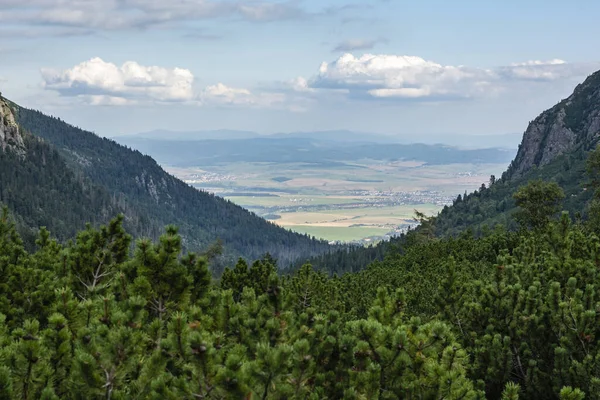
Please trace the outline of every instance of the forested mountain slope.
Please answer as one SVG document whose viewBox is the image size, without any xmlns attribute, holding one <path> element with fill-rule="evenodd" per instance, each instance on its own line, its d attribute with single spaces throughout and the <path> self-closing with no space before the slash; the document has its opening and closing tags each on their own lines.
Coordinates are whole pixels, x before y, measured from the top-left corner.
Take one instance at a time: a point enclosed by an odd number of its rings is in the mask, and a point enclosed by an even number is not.
<svg viewBox="0 0 600 400">
<path fill-rule="evenodd" d="M 0 215 L 0 398 L 5 399 L 373 399 L 406 399 L 589 400 L 600 399 L 600 315 L 597 289 L 600 285 L 599 230 L 584 223 L 573 224 L 566 214 L 558 221 L 550 221 L 531 230 L 512 232 L 499 228 L 478 238 L 466 232 L 457 237 L 432 238 L 417 230 L 410 233 L 402 255 L 394 254 L 358 273 L 332 278 L 305 265 L 291 276 L 279 276 L 269 256 L 250 265 L 242 260 L 218 282 L 211 280 L 205 257 L 182 253 L 181 238 L 173 226 L 157 241 L 138 241 L 134 256 L 129 251 L 130 238 L 117 218 L 103 228 L 81 231 L 76 240 L 63 245 L 49 239 L 46 231 L 39 232 L 36 252 L 26 252 L 11 222 Z"/>
<path fill-rule="evenodd" d="M 591 75 L 581 84 L 577 86 L 571 95 L 540 115 L 528 125 L 515 158 L 500 179 L 491 178 L 488 186 L 465 196 L 459 196 L 452 206 L 443 210 L 435 221 L 437 231 L 440 235 L 455 234 L 469 227 L 479 232 L 484 225 L 492 226 L 501 223 L 509 227 L 515 224 L 512 215 L 515 209 L 515 203 L 512 196 L 516 189 L 531 180 L 538 179 L 557 182 L 565 192 L 566 196 L 564 207 L 574 217 L 578 214 L 585 218 L 587 211 L 586 207 L 593 194 L 587 190 L 588 182 L 585 172 L 585 163 L 590 151 L 597 146 L 600 135 L 600 70 Z"/>
<path fill-rule="evenodd" d="M 156 239 L 166 224 L 178 225 L 185 249 L 196 250 L 204 249 L 218 239 L 222 240 L 226 252 L 231 258 L 241 256 L 255 259 L 268 252 L 285 265 L 299 258 L 317 254 L 328 249 L 327 243 L 288 231 L 264 220 L 236 205 L 208 193 L 197 190 L 168 174 L 151 158 L 114 142 L 70 125 L 56 118 L 18 106 L 13 103 L 5 102 L 11 108 L 14 121 L 29 139 L 28 146 L 40 146 L 50 152 L 56 165 L 44 166 L 44 162 L 50 162 L 41 154 L 25 158 L 30 175 L 29 187 L 42 193 L 30 196 L 26 191 L 19 191 L 20 200 L 4 201 L 14 210 L 17 204 L 28 209 L 17 213 L 29 227 L 35 228 L 45 224 L 61 239 L 71 237 L 75 230 L 83 228 L 85 222 L 105 222 L 119 211 L 125 214 L 125 224 L 135 237 L 145 236 Z M 89 196 L 92 203 L 80 202 L 74 209 L 82 210 L 76 218 L 71 213 L 70 203 L 76 203 L 77 195 L 67 191 L 71 186 L 61 184 L 51 188 L 43 187 L 55 174 L 64 174 L 80 184 L 82 192 L 98 193 L 98 198 Z M 43 202 L 48 195 L 67 196 L 64 209 L 55 207 L 52 203 L 45 204 L 43 212 L 34 208 L 35 202 Z M 7 175 L 19 161 L 14 151 L 2 153 L 7 163 L 3 173 Z M 18 185 L 16 174 L 9 174 L 2 181 L 3 186 Z M 60 219 L 68 220 L 70 224 L 60 225 Z M 49 216 L 56 220 L 48 224 Z"/>
<path fill-rule="evenodd" d="M 14 115 L 8 104 L 0 97 L 0 202 L 8 206 L 12 211 L 13 217 L 18 221 L 19 231 L 27 244 L 32 245 L 41 225 L 59 234 L 62 239 L 71 237 L 88 222 L 96 224 L 106 221 L 122 210 L 113 202 L 107 192 L 84 177 L 78 176 L 66 166 L 65 162 L 58 152 L 42 140 L 22 131 L 15 122 Z"/>
<path fill-rule="evenodd" d="M 589 179 L 586 173 L 586 162 L 591 150 L 597 146 L 600 135 L 600 70 L 591 75 L 581 84 L 577 86 L 571 95 L 533 120 L 525 132 L 517 154 L 505 173 L 499 179 L 493 176 L 475 192 L 459 195 L 452 205 L 444 208 L 430 223 L 429 229 L 438 236 L 458 235 L 468 229 L 478 234 L 499 224 L 511 229 L 518 227 L 514 217 L 516 206 L 513 194 L 529 181 L 538 179 L 555 182 L 565 191 L 563 209 L 569 212 L 572 218 L 587 218 L 589 204 L 594 194 L 588 188 Z M 386 255 L 399 253 L 407 245 L 406 238 L 400 237 L 370 248 L 339 249 L 312 259 L 314 266 L 331 273 L 357 272 L 370 262 L 383 260 Z"/>
<path fill-rule="evenodd" d="M 573 153 L 579 150 L 588 151 L 594 148 L 597 143 L 600 132 L 600 71 L 597 71 L 576 87 L 571 95 L 543 113 L 530 123 L 525 133 L 517 154 L 506 174 L 508 179 L 524 175 L 534 167 L 541 167 L 551 163 L 560 155 Z"/>
</svg>

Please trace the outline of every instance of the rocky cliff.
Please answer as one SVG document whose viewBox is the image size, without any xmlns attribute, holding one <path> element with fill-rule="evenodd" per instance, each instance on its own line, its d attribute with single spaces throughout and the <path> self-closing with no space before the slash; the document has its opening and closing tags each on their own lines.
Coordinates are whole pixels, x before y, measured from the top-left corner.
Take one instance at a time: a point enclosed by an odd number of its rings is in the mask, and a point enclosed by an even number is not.
<svg viewBox="0 0 600 400">
<path fill-rule="evenodd" d="M 8 103 L 0 96 L 0 148 L 4 152 L 7 148 L 22 155 L 25 155 L 25 148 L 23 139 L 19 131 L 19 129 L 12 111 Z"/>
<path fill-rule="evenodd" d="M 576 87 L 573 94 L 550 109 L 544 112 L 531 122 L 525 132 L 516 157 L 508 171 L 509 178 L 520 177 L 534 166 L 543 166 L 562 154 L 570 152 L 582 146 L 588 151 L 597 144 L 600 133 L 600 70 L 591 75 L 581 84 Z"/>
</svg>

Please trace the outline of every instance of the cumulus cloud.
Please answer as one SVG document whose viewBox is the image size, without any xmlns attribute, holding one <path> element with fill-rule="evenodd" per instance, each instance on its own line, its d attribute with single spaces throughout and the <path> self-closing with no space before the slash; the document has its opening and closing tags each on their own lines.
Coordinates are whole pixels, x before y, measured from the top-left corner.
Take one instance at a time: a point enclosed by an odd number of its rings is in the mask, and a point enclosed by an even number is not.
<svg viewBox="0 0 600 400">
<path fill-rule="evenodd" d="M 57 91 L 64 96 L 89 96 L 99 102 L 107 102 L 109 98 L 112 103 L 126 103 L 123 99 L 130 101 L 142 101 L 146 100 L 163 101 L 184 101 L 193 99 L 192 85 L 195 78 L 189 69 L 175 68 L 170 69 L 154 66 L 144 66 L 132 61 L 125 62 L 121 67 L 96 57 L 88 61 L 83 62 L 69 69 L 59 71 L 48 69 L 42 69 L 43 85 L 45 89 Z"/>
<path fill-rule="evenodd" d="M 103 95 L 90 95 L 88 96 L 84 96 L 80 99 L 85 103 L 90 105 L 99 106 L 119 106 L 134 105 L 139 103 L 136 100 L 113 96 Z"/>
<path fill-rule="evenodd" d="M 241 88 L 235 88 L 227 86 L 222 83 L 206 87 L 199 95 L 198 99 L 202 105 L 235 106 L 241 106 L 257 108 L 281 108 L 292 109 L 293 104 L 288 104 L 285 94 L 280 92 L 260 92 L 254 93 L 247 89 Z"/>
<path fill-rule="evenodd" d="M 95 34 L 95 31 L 85 28 L 71 28 L 67 27 L 63 28 L 48 29 L 43 27 L 32 27 L 27 29 L 12 28 L 8 29 L 4 28 L 0 28 L 0 38 L 13 39 L 31 39 L 43 37 L 57 37 L 61 38 L 79 36 L 90 36 Z"/>
<path fill-rule="evenodd" d="M 361 97 L 387 99 L 407 99 L 436 100 L 470 98 L 499 93 L 516 81 L 549 81 L 587 75 L 595 69 L 598 65 L 582 64 L 571 64 L 559 59 L 547 61 L 529 61 L 491 69 L 445 65 L 414 56 L 365 54 L 359 57 L 347 53 L 330 63 L 322 63 L 316 76 L 307 81 L 307 87 L 322 90 L 338 90 L 345 89 L 352 97 Z"/>
<path fill-rule="evenodd" d="M 358 58 L 347 52 L 332 63 L 322 63 L 318 74 L 311 82 L 311 87 L 325 89 L 346 89 L 352 92 L 365 94 L 374 97 L 403 97 L 410 98 L 433 97 L 469 97 L 479 92 L 486 81 L 492 73 L 486 70 L 480 70 L 459 66 L 446 66 L 414 56 L 378 55 L 366 54 Z"/>
<path fill-rule="evenodd" d="M 378 39 L 350 39 L 343 41 L 333 48 L 331 52 L 348 52 L 360 50 L 371 50 L 377 45 L 381 43 L 387 43 L 387 39 L 380 38 Z"/>
<path fill-rule="evenodd" d="M 70 98 L 82 103 L 95 106 L 121 106 L 168 102 L 182 104 L 210 106 L 243 106 L 255 108 L 299 109 L 299 105 L 293 101 L 282 91 L 259 90 L 254 93 L 248 89 L 231 87 L 221 83 L 210 85 L 199 91 L 194 91 L 194 76 L 190 70 L 181 68 L 167 68 L 155 66 L 144 66 L 131 60 L 119 66 L 96 57 L 64 70 L 42 69 L 43 87 L 47 90 L 57 92 L 64 98 Z M 309 91 L 307 81 L 300 83 Z"/>
<path fill-rule="evenodd" d="M 220 83 L 206 87 L 199 97 L 200 100 L 205 103 L 230 104 L 250 104 L 254 101 L 253 96 L 249 90 L 229 87 L 221 83 Z"/>
<path fill-rule="evenodd" d="M 229 86 L 223 83 L 212 84 L 200 90 L 194 90 L 194 76 L 190 70 L 182 68 L 167 68 L 155 66 L 143 66 L 132 60 L 119 66 L 96 57 L 65 70 L 42 69 L 43 85 L 45 89 L 57 92 L 64 98 L 76 98 L 91 105 L 126 105 L 156 102 L 173 102 L 209 106 L 231 106 L 257 108 L 270 108 L 303 111 L 323 101 L 336 102 L 345 98 L 414 101 L 444 101 L 496 96 L 504 92 L 547 84 L 560 80 L 584 77 L 600 67 L 597 63 L 574 64 L 558 59 L 546 61 L 529 61 L 493 68 L 481 68 L 458 65 L 446 65 L 416 56 L 366 54 L 359 56 L 346 53 L 332 62 L 323 62 L 315 75 L 309 78 L 301 76 L 286 81 L 270 82 L 256 86 L 252 89 Z"/>
<path fill-rule="evenodd" d="M 293 91 L 300 92 L 313 92 L 316 90 L 309 86 L 309 83 L 307 79 L 303 77 L 297 77 L 288 82 L 287 86 L 291 88 Z"/>
<path fill-rule="evenodd" d="M 509 66 L 499 68 L 498 73 L 503 77 L 509 79 L 539 81 L 550 81 L 567 78 L 575 76 L 583 76 L 591 72 L 591 64 L 572 64 L 560 59 L 554 59 L 546 61 L 533 60 L 521 63 L 514 63 Z"/>
<path fill-rule="evenodd" d="M 175 26 L 179 23 L 215 18 L 236 18 L 254 22 L 264 22 L 306 17 L 307 13 L 297 6 L 296 2 L 241 0 L 220 1 L 216 0 L 60 0 L 28 0 L 26 7 L 21 0 L 0 0 L 0 24 L 7 25 L 20 26 L 20 31 L 26 34 L 33 25 L 51 34 L 57 29 L 72 28 L 79 28 L 83 34 L 92 30 L 146 29 L 157 26 Z M 70 32 L 77 33 L 77 29 Z"/>
</svg>

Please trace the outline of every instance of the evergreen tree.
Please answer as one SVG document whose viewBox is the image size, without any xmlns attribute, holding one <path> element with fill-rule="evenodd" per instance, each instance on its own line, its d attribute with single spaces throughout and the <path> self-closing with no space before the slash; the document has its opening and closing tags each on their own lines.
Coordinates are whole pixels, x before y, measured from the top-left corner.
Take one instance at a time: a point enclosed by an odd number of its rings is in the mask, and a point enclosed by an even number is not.
<svg viewBox="0 0 600 400">
<path fill-rule="evenodd" d="M 520 208 L 515 217 L 523 227 L 531 227 L 535 229 L 540 229 L 546 226 L 552 217 L 559 212 L 561 203 L 565 196 L 563 190 L 554 182 L 543 182 L 539 180 L 529 182 L 526 186 L 520 188 L 513 196 L 516 202 L 516 205 Z"/>
</svg>

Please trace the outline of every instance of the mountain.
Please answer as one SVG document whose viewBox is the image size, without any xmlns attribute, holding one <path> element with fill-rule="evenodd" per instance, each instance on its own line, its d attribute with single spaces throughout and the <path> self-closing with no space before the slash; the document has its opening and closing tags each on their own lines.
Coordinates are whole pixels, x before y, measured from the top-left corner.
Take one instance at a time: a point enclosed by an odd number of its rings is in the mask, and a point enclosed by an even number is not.
<svg viewBox="0 0 600 400">
<path fill-rule="evenodd" d="M 571 153 L 580 149 L 586 151 L 592 149 L 597 143 L 600 132 L 600 70 L 590 76 L 581 84 L 576 87 L 573 94 L 539 116 L 530 124 L 525 132 L 516 157 L 508 171 L 509 178 L 522 176 L 534 167 L 541 167 L 547 165 L 561 155 Z"/>
<path fill-rule="evenodd" d="M 368 132 L 361 132 L 346 130 L 338 130 L 303 132 L 294 132 L 267 134 L 262 135 L 252 131 L 224 130 L 173 131 L 161 129 L 134 134 L 114 136 L 113 139 L 120 143 L 125 143 L 129 141 L 140 141 L 144 139 L 166 141 L 191 141 L 255 139 L 259 138 L 268 139 L 304 139 L 329 142 L 351 143 L 414 144 L 415 134 L 379 134 Z M 429 134 L 420 138 L 421 143 L 429 145 L 449 145 L 464 149 L 501 148 L 506 149 L 516 149 L 522 137 L 522 133 L 486 134 L 475 134 L 448 133 L 444 134 Z"/>
<path fill-rule="evenodd" d="M 227 130 L 212 130 L 190 131 L 173 131 L 161 129 L 147 132 L 144 132 L 132 135 L 126 135 L 114 137 L 115 141 L 119 138 L 151 139 L 154 140 L 169 140 L 173 141 L 182 140 L 192 141 L 197 140 L 221 140 L 244 139 L 259 137 L 260 135 L 257 133 L 249 131 Z"/>
<path fill-rule="evenodd" d="M 516 156 L 500 179 L 491 178 L 492 184 L 473 193 L 457 198 L 453 206 L 443 210 L 435 221 L 439 234 L 455 234 L 469 227 L 477 232 L 485 225 L 492 226 L 500 223 L 510 227 L 516 226 L 512 215 L 515 210 L 515 202 L 511 195 L 521 186 L 534 179 L 557 182 L 567 194 L 563 206 L 574 217 L 578 214 L 585 218 L 587 211 L 587 205 L 592 196 L 592 191 L 587 191 L 586 162 L 589 152 L 597 146 L 600 135 L 600 70 L 591 75 L 582 83 L 576 87 L 571 95 L 540 115 L 529 124 L 524 134 Z"/>
<path fill-rule="evenodd" d="M 9 150 L 17 153 L 22 156 L 25 151 L 25 146 L 23 138 L 18 128 L 12 111 L 7 103 L 0 97 L 0 148 L 4 151 Z"/>
<path fill-rule="evenodd" d="M 301 132 L 278 133 L 267 136 L 271 138 L 294 138 L 315 140 L 324 141 L 342 142 L 346 143 L 350 142 L 365 143 L 396 143 L 400 142 L 400 138 L 390 135 L 386 135 L 345 130 L 331 130 L 327 131 Z"/>
<path fill-rule="evenodd" d="M 33 245 L 39 226 L 46 226 L 63 239 L 71 237 L 88 222 L 95 224 L 103 222 L 122 211 L 112 200 L 108 192 L 67 167 L 66 162 L 56 150 L 46 142 L 22 130 L 17 123 L 12 105 L 0 97 L 0 202 L 9 207 L 18 223 L 20 232 L 26 243 Z M 135 225 L 135 221 L 131 220 L 130 226 Z"/>
<path fill-rule="evenodd" d="M 513 194 L 529 181 L 538 179 L 555 182 L 565 191 L 565 199 L 562 206 L 574 218 L 579 216 L 586 219 L 589 203 L 593 196 L 592 190 L 588 190 L 588 179 L 586 171 L 586 161 L 591 150 L 597 146 L 600 138 L 600 70 L 591 75 L 582 83 L 576 87 L 571 95 L 537 117 L 527 127 L 515 157 L 501 177 L 490 176 L 490 183 L 473 192 L 459 195 L 451 206 L 446 206 L 433 220 L 435 234 L 440 237 L 457 236 L 469 230 L 477 235 L 494 226 L 501 225 L 513 230 L 518 227 L 513 215 L 516 210 Z M 389 255 L 402 252 L 405 238 L 401 237 L 369 248 L 343 249 L 316 257 L 312 262 L 318 268 L 332 272 L 340 273 L 359 270 L 372 261 L 382 260 Z"/>
<path fill-rule="evenodd" d="M 129 135 L 122 135 L 113 137 L 116 141 L 143 139 L 148 139 L 166 141 L 172 141 L 185 140 L 189 141 L 210 140 L 234 140 L 258 138 L 279 139 L 303 139 L 345 142 L 397 143 L 399 139 L 393 136 L 344 130 L 318 131 L 310 132 L 295 132 L 266 134 L 262 135 L 251 131 L 229 130 L 224 129 L 218 130 L 178 131 L 173 131 L 161 129 Z"/>
<path fill-rule="evenodd" d="M 21 230 L 30 232 L 45 224 L 61 241 L 69 238 L 87 222 L 103 223 L 120 212 L 124 213 L 127 229 L 137 237 L 144 236 L 157 239 L 167 224 L 176 225 L 182 235 L 184 246 L 189 250 L 204 250 L 218 239 L 222 240 L 228 260 L 241 256 L 254 260 L 268 252 L 285 265 L 299 258 L 317 254 L 328 249 L 327 243 L 283 229 L 226 200 L 195 189 L 167 173 L 151 158 L 108 139 L 70 125 L 57 118 L 47 116 L 37 111 L 24 108 L 2 99 L 2 145 L 0 174 L 1 200 L 17 217 Z"/>
<path fill-rule="evenodd" d="M 22 157 L 25 152 L 25 144 L 23 140 L 23 137 L 19 131 L 19 127 L 15 121 L 15 117 L 12 112 L 8 104 L 0 96 L 0 147 L 4 153 L 8 150 L 16 153 Z"/>
<path fill-rule="evenodd" d="M 206 166 L 218 164 L 240 162 L 299 163 L 327 165 L 342 165 L 363 159 L 384 160 L 394 161 L 399 160 L 416 160 L 432 164 L 467 163 L 509 163 L 515 151 L 501 148 L 475 149 L 462 149 L 445 145 L 407 144 L 394 143 L 340 142 L 304 137 L 283 136 L 279 137 L 264 136 L 264 137 L 246 139 L 189 141 L 164 139 L 139 139 L 135 137 L 122 137 L 116 138 L 119 142 L 150 155 L 163 164 L 182 167 L 199 166 Z"/>
</svg>

